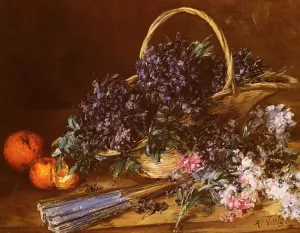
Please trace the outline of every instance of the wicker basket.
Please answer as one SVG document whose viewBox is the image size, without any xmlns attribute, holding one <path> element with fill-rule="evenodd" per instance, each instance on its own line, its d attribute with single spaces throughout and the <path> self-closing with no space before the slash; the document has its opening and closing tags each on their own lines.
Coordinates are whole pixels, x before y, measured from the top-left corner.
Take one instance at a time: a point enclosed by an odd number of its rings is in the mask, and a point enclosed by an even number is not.
<svg viewBox="0 0 300 233">
<path fill-rule="evenodd" d="M 150 41 L 156 29 L 172 16 L 182 12 L 194 15 L 200 17 L 208 23 L 214 31 L 224 52 L 227 68 L 226 82 L 224 88 L 219 92 L 215 94 L 212 98 L 217 104 L 213 109 L 210 109 L 210 113 L 223 114 L 229 112 L 234 112 L 240 116 L 243 116 L 249 112 L 254 106 L 265 98 L 277 92 L 292 89 L 299 88 L 300 84 L 298 80 L 290 76 L 270 73 L 265 73 L 266 77 L 272 75 L 275 80 L 271 82 L 256 83 L 240 87 L 236 87 L 234 79 L 235 78 L 232 55 L 224 35 L 221 30 L 211 18 L 205 12 L 186 7 L 182 7 L 164 12 L 153 22 L 149 29 L 146 37 L 143 42 L 139 57 L 142 59 Z M 153 178 L 166 178 L 174 169 L 178 168 L 178 161 L 181 155 L 173 150 L 168 150 L 165 155 L 163 155 L 160 163 L 153 163 L 150 158 L 140 152 L 140 149 L 146 145 L 147 139 L 145 138 L 144 140 L 140 141 L 134 149 L 135 154 L 139 155 L 139 160 L 143 167 L 142 176 Z M 107 156 L 117 156 L 121 154 L 117 151 L 109 150 L 107 151 L 100 152 L 100 155 Z M 135 75 L 127 79 L 129 85 L 131 85 L 138 77 Z"/>
</svg>

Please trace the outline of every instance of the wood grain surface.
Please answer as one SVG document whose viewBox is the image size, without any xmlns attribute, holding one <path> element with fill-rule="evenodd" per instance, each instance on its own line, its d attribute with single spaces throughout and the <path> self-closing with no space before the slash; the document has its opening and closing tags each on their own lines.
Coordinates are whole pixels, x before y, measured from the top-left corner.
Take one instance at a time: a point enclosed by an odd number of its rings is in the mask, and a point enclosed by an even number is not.
<svg viewBox="0 0 300 233">
<path fill-rule="evenodd" d="M 199 209 L 195 209 L 188 214 L 183 222 L 179 232 L 255 232 L 285 230 L 300 230 L 300 224 L 295 221 L 285 221 L 276 216 L 280 207 L 279 203 L 270 202 L 264 204 L 262 209 L 258 209 L 251 214 L 247 219 L 239 220 L 233 223 L 224 223 L 220 221 L 218 217 L 225 209 L 217 207 L 214 213 L 210 215 L 205 214 Z M 68 193 L 68 191 L 42 191 L 36 190 L 29 185 L 18 188 L 8 196 L 0 198 L 0 232 L 13 232 L 23 230 L 20 232 L 48 232 L 47 228 L 42 225 L 39 214 L 36 209 L 36 204 L 37 200 L 51 197 Z M 137 214 L 132 210 L 126 212 L 114 218 L 105 221 L 100 224 L 85 230 L 95 232 L 151 232 L 155 229 L 160 232 L 172 232 L 179 208 L 175 202 L 175 198 L 172 197 L 166 200 L 169 206 L 168 210 L 162 213 L 157 213 L 151 216 L 147 217 Z M 96 183 L 103 187 L 103 191 L 113 189 L 131 186 L 149 182 L 149 180 L 136 176 L 123 175 L 115 184 L 106 173 L 91 174 L 88 182 Z M 84 184 L 82 184 L 71 192 L 84 192 Z"/>
</svg>

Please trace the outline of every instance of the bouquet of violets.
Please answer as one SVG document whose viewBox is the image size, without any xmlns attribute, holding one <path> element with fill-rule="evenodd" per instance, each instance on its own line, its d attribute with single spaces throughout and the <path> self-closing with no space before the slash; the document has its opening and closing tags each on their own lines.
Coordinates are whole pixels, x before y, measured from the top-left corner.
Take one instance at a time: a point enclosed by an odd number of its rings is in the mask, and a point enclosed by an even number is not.
<svg viewBox="0 0 300 233">
<path fill-rule="evenodd" d="M 241 132 L 236 132 L 236 122 L 232 120 L 220 127 L 213 123 L 214 119 L 203 127 L 208 127 L 207 134 L 201 137 L 201 143 L 196 144 L 195 149 L 184 156 L 179 160 L 180 168 L 172 173 L 172 179 L 185 180 L 177 190 L 177 202 L 181 207 L 176 227 L 190 208 L 197 206 L 205 206 L 204 210 L 210 212 L 215 204 L 224 206 L 227 211 L 220 216 L 221 221 L 232 222 L 238 218 L 245 218 L 257 206 L 264 200 L 274 200 L 282 203 L 281 216 L 285 219 L 289 218 L 300 221 L 300 173 L 297 169 L 298 164 L 298 155 L 288 150 L 288 143 L 290 139 L 290 133 L 296 123 L 293 119 L 294 114 L 282 104 L 276 106 L 272 105 L 263 109 L 259 107 L 250 112 Z"/>
</svg>

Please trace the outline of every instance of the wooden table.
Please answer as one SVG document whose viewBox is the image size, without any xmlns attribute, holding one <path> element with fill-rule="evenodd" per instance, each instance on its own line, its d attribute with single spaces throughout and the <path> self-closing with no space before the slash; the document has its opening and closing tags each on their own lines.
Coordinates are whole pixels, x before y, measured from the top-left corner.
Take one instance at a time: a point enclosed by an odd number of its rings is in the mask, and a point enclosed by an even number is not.
<svg viewBox="0 0 300 233">
<path fill-rule="evenodd" d="M 271 202 L 265 204 L 263 209 L 254 211 L 248 219 L 238 220 L 233 223 L 223 223 L 217 218 L 225 209 L 217 207 L 213 215 L 204 215 L 201 211 L 196 209 L 187 216 L 178 232 L 190 233 L 199 232 L 267 232 L 271 231 L 286 232 L 300 232 L 300 224 L 295 221 L 285 221 L 276 216 L 276 214 L 281 205 Z M 37 200 L 51 197 L 68 192 L 55 190 L 51 191 L 41 191 L 34 189 L 24 178 L 20 178 L 19 183 L 16 183 L 15 189 L 10 195 L 0 198 L 0 232 L 29 232 L 48 232 L 46 226 L 42 226 L 39 214 L 36 208 Z M 85 232 L 99 232 L 107 233 L 114 232 L 119 233 L 158 232 L 163 233 L 172 232 L 179 208 L 172 197 L 166 200 L 169 206 L 168 210 L 162 213 L 157 213 L 149 217 L 143 219 L 143 215 L 136 214 L 133 209 L 119 216 L 106 221 L 98 225 L 84 231 Z M 103 190 L 108 189 L 126 187 L 149 182 L 149 180 L 135 176 L 123 175 L 112 187 L 112 182 L 107 174 L 98 173 L 91 176 L 88 182 L 96 182 L 102 186 Z M 82 184 L 71 192 L 79 192 L 84 191 L 84 184 Z"/>
<path fill-rule="evenodd" d="M 48 191 L 40 191 L 33 188 L 28 181 L 27 175 L 18 175 L 11 172 L 1 159 L 0 164 L 0 232 L 26 232 L 30 233 L 41 232 L 48 232 L 47 228 L 41 224 L 39 214 L 36 209 L 37 200 L 51 197 L 71 191 L 60 191 L 56 190 Z M 198 210 L 193 211 L 186 217 L 179 230 L 178 233 L 216 232 L 300 232 L 300 224 L 295 221 L 285 221 L 277 217 L 276 214 L 281 205 L 269 202 L 265 204 L 263 209 L 254 211 L 247 219 L 242 219 L 232 223 L 222 223 L 218 218 L 220 213 L 225 210 L 221 208 L 216 208 L 215 213 L 207 216 Z M 38 133 L 44 137 L 47 150 L 52 141 L 62 132 L 65 126 L 67 118 L 72 110 L 65 110 L 33 111 L 8 111 L 3 113 L 0 137 L 1 146 L 3 146 L 3 140 L 10 133 L 19 129 L 28 129 Z M 172 232 L 179 208 L 174 201 L 174 197 L 167 200 L 169 205 L 169 209 L 161 214 L 157 213 L 142 220 L 143 216 L 136 214 L 133 210 L 125 213 L 117 217 L 106 221 L 85 231 L 86 232 L 121 233 L 156 232 L 163 233 Z M 103 187 L 103 190 L 108 189 L 126 187 L 150 182 L 150 180 L 136 176 L 124 175 L 113 184 L 109 174 L 105 173 L 99 173 L 90 175 L 88 182 L 96 182 Z M 292 92 L 279 94 L 263 102 L 266 103 L 274 103 L 279 102 L 284 103 L 292 108 L 296 115 L 296 120 L 300 123 L 300 97 L 297 92 Z M 297 125 L 293 140 L 299 140 L 300 132 L 300 124 Z M 83 183 L 72 192 L 79 192 L 84 190 Z"/>
</svg>

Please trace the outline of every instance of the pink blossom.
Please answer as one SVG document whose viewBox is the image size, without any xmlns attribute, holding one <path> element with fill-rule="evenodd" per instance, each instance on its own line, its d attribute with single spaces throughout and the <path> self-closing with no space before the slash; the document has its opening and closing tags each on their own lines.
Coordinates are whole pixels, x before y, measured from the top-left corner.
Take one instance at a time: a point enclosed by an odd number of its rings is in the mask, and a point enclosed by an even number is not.
<svg viewBox="0 0 300 233">
<path fill-rule="evenodd" d="M 234 197 L 227 197 L 226 200 L 226 206 L 230 208 L 230 209 L 234 209 L 247 210 L 254 207 L 254 203 L 253 202 L 249 197 L 245 198 L 239 195 L 240 196 Z"/>
<path fill-rule="evenodd" d="M 220 220 L 226 222 L 232 222 L 236 220 L 236 218 L 245 218 L 249 212 L 250 211 L 252 210 L 252 206 L 251 208 L 252 205 L 245 206 L 247 205 L 241 205 L 240 208 L 236 208 L 228 211 L 220 215 Z M 249 206 L 250 208 L 248 208 Z"/>
<path fill-rule="evenodd" d="M 226 211 L 228 212 L 224 213 L 220 216 L 220 220 L 226 222 L 234 222 L 234 220 L 235 220 L 237 216 L 235 212 L 236 211 Z"/>
<path fill-rule="evenodd" d="M 226 200 L 226 206 L 230 208 L 233 208 L 234 207 L 235 201 L 233 197 L 227 197 Z"/>
<path fill-rule="evenodd" d="M 220 216 L 220 220 L 227 222 L 231 222 L 235 220 L 237 218 L 242 218 L 246 217 L 246 214 L 254 208 L 256 203 L 258 199 L 258 193 L 255 189 L 255 191 L 248 189 L 243 189 L 242 192 L 238 193 L 236 192 L 232 192 L 233 188 L 232 187 L 234 186 L 228 186 L 226 190 L 224 190 L 220 193 L 221 199 L 220 203 L 225 205 L 224 206 L 228 209 L 226 213 Z"/>
<path fill-rule="evenodd" d="M 234 209 L 247 210 L 253 208 L 254 208 L 255 204 L 251 201 L 249 197 L 248 198 L 244 198 L 239 196 L 237 199 L 235 199 L 233 207 Z"/>
<path fill-rule="evenodd" d="M 248 184 L 249 183 L 247 177 L 243 175 L 242 175 L 239 180 L 241 184 Z"/>
<path fill-rule="evenodd" d="M 194 172 L 200 167 L 203 162 L 201 159 L 201 156 L 195 155 L 190 155 L 192 156 L 187 156 L 181 157 L 179 161 L 179 165 L 183 168 L 184 172 L 190 173 Z"/>
</svg>

